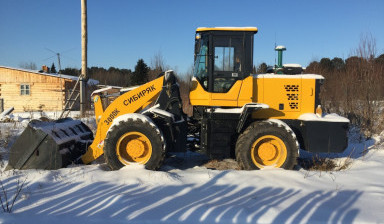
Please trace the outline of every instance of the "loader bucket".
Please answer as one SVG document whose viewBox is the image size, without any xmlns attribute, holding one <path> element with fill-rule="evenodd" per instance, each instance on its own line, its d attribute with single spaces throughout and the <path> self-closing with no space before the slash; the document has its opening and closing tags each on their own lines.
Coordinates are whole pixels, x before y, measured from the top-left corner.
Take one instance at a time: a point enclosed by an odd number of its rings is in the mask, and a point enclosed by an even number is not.
<svg viewBox="0 0 384 224">
<path fill-rule="evenodd" d="M 93 134 L 89 127 L 79 120 L 74 120 L 70 118 L 66 118 L 55 121 L 48 121 L 34 120 L 29 123 L 27 127 L 13 145 L 10 150 L 9 163 L 5 170 L 16 169 L 58 169 L 69 165 L 78 161 L 80 156 L 86 152 L 87 148 L 93 141 Z"/>
</svg>

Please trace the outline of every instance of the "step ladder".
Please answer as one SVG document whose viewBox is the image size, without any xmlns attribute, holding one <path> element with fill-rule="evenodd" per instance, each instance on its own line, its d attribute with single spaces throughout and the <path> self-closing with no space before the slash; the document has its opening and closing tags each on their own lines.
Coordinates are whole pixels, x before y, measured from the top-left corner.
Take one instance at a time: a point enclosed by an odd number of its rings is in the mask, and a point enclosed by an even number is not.
<svg viewBox="0 0 384 224">
<path fill-rule="evenodd" d="M 69 114 L 72 110 L 75 104 L 79 99 L 80 95 L 80 90 L 77 89 L 79 85 L 80 81 L 80 80 L 82 77 L 82 75 L 79 75 L 79 76 L 75 84 L 75 85 L 70 93 L 68 98 L 65 99 L 65 104 L 63 108 L 62 112 L 59 118 L 59 119 L 68 117 Z"/>
</svg>

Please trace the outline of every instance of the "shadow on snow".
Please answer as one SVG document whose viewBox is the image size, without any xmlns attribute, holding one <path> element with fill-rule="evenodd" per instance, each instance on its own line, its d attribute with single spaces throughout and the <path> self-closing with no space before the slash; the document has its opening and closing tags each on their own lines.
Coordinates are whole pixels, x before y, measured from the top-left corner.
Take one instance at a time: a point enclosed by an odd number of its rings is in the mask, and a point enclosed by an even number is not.
<svg viewBox="0 0 384 224">
<path fill-rule="evenodd" d="M 81 223 L 89 221 L 102 223 L 106 221 L 116 223 L 122 222 L 137 223 L 250 223 L 264 222 L 273 223 L 282 223 L 286 222 L 295 223 L 303 222 L 310 223 L 318 222 L 347 223 L 352 223 L 360 211 L 353 206 L 363 192 L 351 190 L 329 191 L 306 191 L 298 189 L 286 189 L 275 187 L 241 187 L 237 184 L 227 185 L 220 185 L 216 183 L 229 172 L 225 171 L 218 174 L 203 185 L 191 184 L 187 185 L 155 186 L 138 184 L 122 185 L 116 185 L 106 182 L 98 182 L 88 185 L 80 183 L 62 183 L 50 184 L 46 182 L 35 182 L 28 186 L 27 195 L 15 205 L 14 213 L 8 216 L 15 221 L 29 220 L 42 221 L 46 220 L 57 223 Z M 7 184 L 12 179 L 6 179 L 2 182 Z"/>
</svg>

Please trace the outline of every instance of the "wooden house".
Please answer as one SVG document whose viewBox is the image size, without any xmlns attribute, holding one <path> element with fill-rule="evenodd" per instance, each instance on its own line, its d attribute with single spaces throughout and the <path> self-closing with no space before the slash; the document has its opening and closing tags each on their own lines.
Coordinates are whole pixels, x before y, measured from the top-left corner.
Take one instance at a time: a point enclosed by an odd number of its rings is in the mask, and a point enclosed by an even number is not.
<svg viewBox="0 0 384 224">
<path fill-rule="evenodd" d="M 54 74 L 30 70 L 0 66 L 0 111 L 14 106 L 14 112 L 41 111 L 59 111 L 63 110 L 66 101 L 70 93 L 74 87 L 78 78 L 78 77 L 60 74 Z M 98 84 L 94 79 L 87 82 L 90 89 L 93 84 Z M 89 97 L 92 90 L 88 90 L 87 94 Z M 78 110 L 79 105 L 77 102 L 75 110 Z"/>
</svg>

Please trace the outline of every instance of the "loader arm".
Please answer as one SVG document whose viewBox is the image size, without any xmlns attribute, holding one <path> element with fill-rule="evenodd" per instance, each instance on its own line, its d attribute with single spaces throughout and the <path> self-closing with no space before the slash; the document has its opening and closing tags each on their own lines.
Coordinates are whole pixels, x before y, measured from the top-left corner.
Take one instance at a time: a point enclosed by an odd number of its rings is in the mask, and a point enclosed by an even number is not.
<svg viewBox="0 0 384 224">
<path fill-rule="evenodd" d="M 93 95 L 93 99 L 95 110 L 95 114 L 97 126 L 97 130 L 92 143 L 88 148 L 85 154 L 81 157 L 82 163 L 87 164 L 93 161 L 103 154 L 104 142 L 109 129 L 115 119 L 120 116 L 126 114 L 139 112 L 151 103 L 156 100 L 163 87 L 164 77 L 162 76 L 154 80 L 125 93 L 117 98 L 104 110 L 101 100 L 101 93 L 97 93 Z"/>
</svg>

